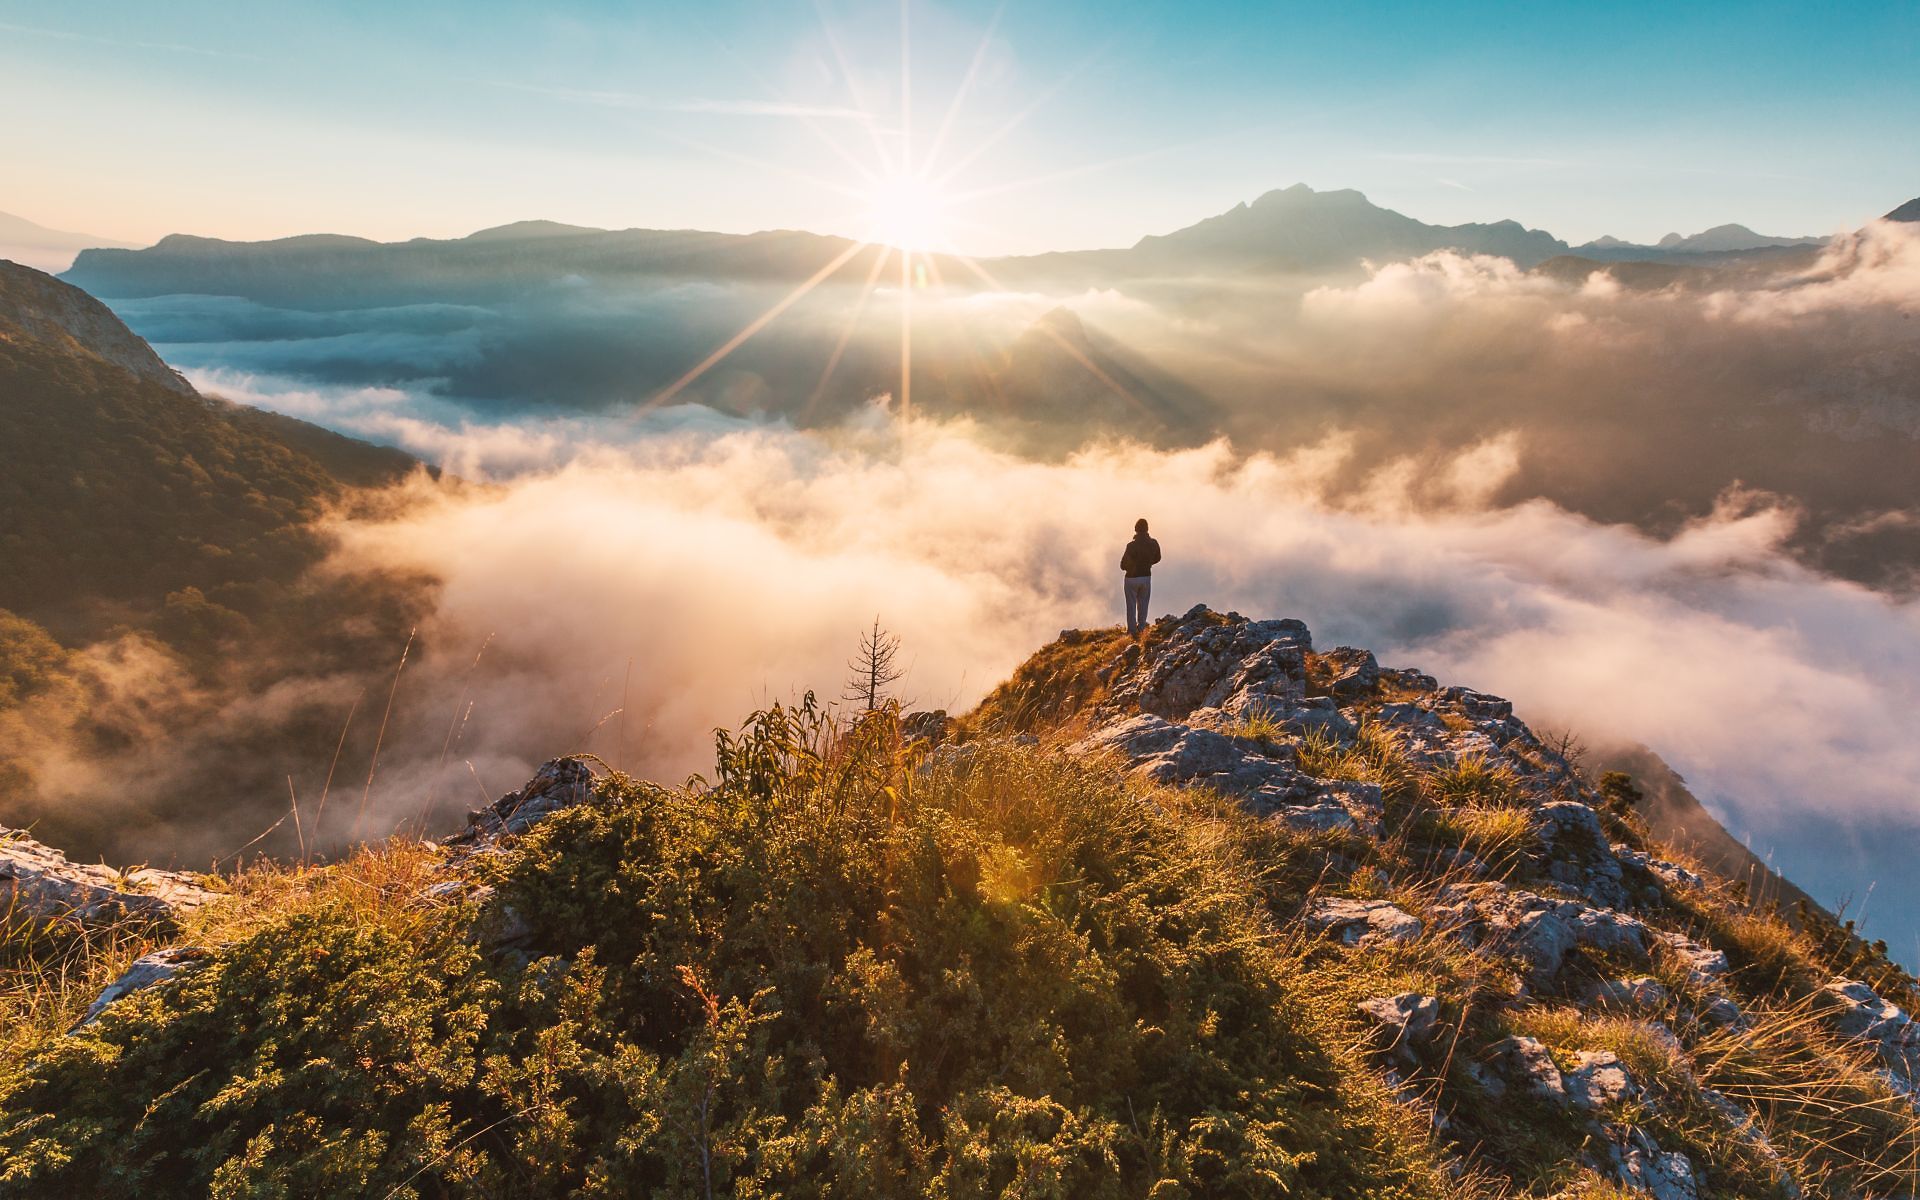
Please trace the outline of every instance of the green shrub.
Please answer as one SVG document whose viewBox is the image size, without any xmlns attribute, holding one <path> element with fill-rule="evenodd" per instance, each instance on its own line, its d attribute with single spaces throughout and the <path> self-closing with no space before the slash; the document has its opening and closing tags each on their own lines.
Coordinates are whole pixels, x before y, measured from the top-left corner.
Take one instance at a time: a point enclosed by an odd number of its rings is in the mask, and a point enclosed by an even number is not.
<svg viewBox="0 0 1920 1200">
<path fill-rule="evenodd" d="M 842 734 L 810 704 L 770 710 L 721 743 L 714 786 L 683 790 L 604 780 L 593 802 L 552 816 L 491 869 L 489 912 L 393 902 L 377 910 L 311 902 L 247 927 L 202 972 L 119 1004 L 95 1031 L 49 1043 L 0 1099 L 0 1194 L 704 1196 L 1436 1196 L 1448 1193 L 1430 1142 L 1353 1058 L 1350 1035 L 1302 992 L 1229 825 L 1158 805 L 1112 778 L 1040 750 L 984 743 L 913 760 L 887 713 Z M 520 950 L 483 954 L 468 931 L 500 927 L 510 907 L 522 924 Z"/>
</svg>

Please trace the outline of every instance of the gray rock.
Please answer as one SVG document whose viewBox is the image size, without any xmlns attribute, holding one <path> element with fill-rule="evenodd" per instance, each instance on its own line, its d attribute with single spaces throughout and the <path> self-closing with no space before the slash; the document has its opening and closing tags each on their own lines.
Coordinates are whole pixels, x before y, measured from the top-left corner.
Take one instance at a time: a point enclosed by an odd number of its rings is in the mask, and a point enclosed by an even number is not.
<svg viewBox="0 0 1920 1200">
<path fill-rule="evenodd" d="M 1311 833 L 1334 831 L 1358 833 L 1361 827 L 1347 808 L 1333 801 L 1323 801 L 1312 805 L 1284 805 L 1275 809 L 1268 818 L 1302 832 Z"/>
<path fill-rule="evenodd" d="M 1920 1025 L 1900 1006 L 1881 997 L 1866 981 L 1835 979 L 1824 986 L 1822 993 L 1833 1009 L 1830 1021 L 1837 1032 L 1849 1039 L 1869 1044 L 1887 1066 L 1902 1075 L 1910 1084 L 1920 1077 Z"/>
<path fill-rule="evenodd" d="M 210 954 L 200 947 L 178 946 L 155 951 L 136 960 L 93 1001 L 82 1018 L 74 1027 L 74 1031 L 93 1025 L 108 1007 L 127 996 L 167 981 L 204 964 Z"/>
<path fill-rule="evenodd" d="M 1625 1186 L 1647 1194 L 1655 1200 L 1698 1200 L 1698 1186 L 1691 1162 L 1683 1153 L 1662 1151 L 1645 1131 L 1635 1127 L 1609 1146 L 1611 1162 L 1617 1179 Z"/>
<path fill-rule="evenodd" d="M 909 712 L 900 718 L 900 727 L 903 738 L 908 741 L 924 741 L 936 746 L 942 743 L 950 736 L 954 723 L 944 709 L 937 710 Z"/>
<path fill-rule="evenodd" d="M 1431 914 L 1437 928 L 1468 946 L 1486 946 L 1519 959 L 1533 983 L 1550 982 L 1559 972 L 1568 954 L 1577 947 L 1644 960 L 1647 953 L 1648 928 L 1639 920 L 1607 908 L 1593 907 L 1577 901 L 1549 898 L 1494 882 L 1447 885 Z"/>
<path fill-rule="evenodd" d="M 1594 1111 L 1632 1099 L 1639 1094 L 1639 1088 L 1616 1055 L 1609 1051 L 1581 1051 L 1576 1054 L 1579 1066 L 1563 1075 L 1564 1088 L 1569 1104 L 1587 1111 Z"/>
<path fill-rule="evenodd" d="M 1369 941 L 1403 942 L 1418 936 L 1423 928 L 1422 921 L 1387 901 L 1354 899 L 1341 897 L 1317 897 L 1310 903 L 1304 917 L 1307 927 L 1314 932 L 1331 937 L 1347 945 L 1354 945 Z"/>
<path fill-rule="evenodd" d="M 1516 1034 L 1495 1043 L 1489 1049 L 1492 1070 L 1502 1080 L 1519 1087 L 1528 1095 L 1560 1105 L 1569 1103 L 1564 1079 L 1544 1044 L 1531 1037 Z"/>
<path fill-rule="evenodd" d="M 1291 748 L 1267 748 L 1210 730 L 1184 725 L 1150 714 L 1144 714 L 1101 728 L 1074 746 L 1080 752 L 1113 751 L 1121 755 L 1130 774 L 1164 785 L 1206 785 L 1230 794 L 1249 798 L 1259 794 L 1265 808 L 1311 794 L 1311 784 L 1293 767 Z"/>
<path fill-rule="evenodd" d="M 593 793 L 593 776 L 587 764 L 578 758 L 560 758 L 545 763 L 522 789 L 504 796 L 489 807 L 469 813 L 467 828 L 445 839 L 448 846 L 463 847 L 476 846 L 523 833 L 544 818 L 561 809 L 585 802 Z"/>
<path fill-rule="evenodd" d="M 1541 821 L 1541 837 L 1549 855 L 1546 875 L 1603 907 L 1620 907 L 1627 902 L 1622 864 L 1614 855 L 1596 810 L 1582 802 L 1563 800 L 1538 805 L 1536 812 Z"/>
<path fill-rule="evenodd" d="M 1465 715 L 1472 718 L 1495 720 L 1502 720 L 1514 716 L 1511 702 L 1503 698 L 1460 686 L 1453 686 L 1440 691 L 1441 699 L 1455 707 Z"/>
<path fill-rule="evenodd" d="M 1722 993 L 1707 999 L 1695 1013 L 1695 1018 L 1703 1024 L 1719 1028 L 1742 1029 L 1748 1025 L 1744 1012 L 1734 1000 Z"/>
<path fill-rule="evenodd" d="M 1374 1022 L 1376 1044 L 1402 1066 L 1412 1070 L 1420 1066 L 1423 1053 L 1434 1041 L 1438 1032 L 1439 1002 L 1437 997 L 1409 992 L 1389 997 L 1377 997 L 1358 1002 L 1357 1009 Z"/>
<path fill-rule="evenodd" d="M 1371 693 L 1377 685 L 1380 671 L 1376 658 L 1370 651 L 1349 647 L 1338 647 L 1321 655 L 1321 662 L 1330 677 L 1327 689 L 1332 698 L 1350 701 Z"/>
<path fill-rule="evenodd" d="M 1660 932 L 1656 936 L 1668 955 L 1686 970 L 1691 981 L 1700 986 L 1712 986 L 1729 973 L 1730 965 L 1725 953 L 1678 933 Z"/>
<path fill-rule="evenodd" d="M 1665 985 L 1651 976 L 1642 975 L 1634 977 L 1605 980 L 1598 982 L 1589 994 L 1590 1002 L 1604 1007 L 1651 1010 L 1665 1010 L 1671 1002 L 1672 995 Z"/>
<path fill-rule="evenodd" d="M 1236 716 L 1256 704 L 1276 705 L 1290 713 L 1304 697 L 1305 653 L 1311 649 L 1311 637 L 1305 625 L 1295 620 L 1251 621 L 1232 615 L 1223 618 L 1198 605 L 1170 627 L 1156 630 L 1155 640 L 1130 668 L 1117 669 L 1109 678 L 1108 708 L 1120 712 L 1136 710 L 1174 720 L 1185 719 L 1197 709 L 1214 707 Z"/>
<path fill-rule="evenodd" d="M 1409 702 L 1397 702 L 1382 705 L 1375 718 L 1385 726 L 1421 728 L 1436 731 L 1445 731 L 1445 722 L 1431 710 Z"/>
<path fill-rule="evenodd" d="M 128 920 L 166 924 L 179 915 L 219 898 L 221 894 L 204 886 L 195 875 L 145 868 L 124 874 L 102 865 L 86 865 L 69 862 L 63 853 L 17 831 L 0 827 L 0 910 L 34 928 L 65 922 L 88 926 L 108 925 Z"/>
<path fill-rule="evenodd" d="M 1621 844 L 1613 844 L 1611 848 L 1612 853 L 1622 864 L 1646 873 L 1672 886 L 1696 889 L 1704 887 L 1704 881 L 1700 875 L 1678 864 L 1655 858 Z"/>
</svg>

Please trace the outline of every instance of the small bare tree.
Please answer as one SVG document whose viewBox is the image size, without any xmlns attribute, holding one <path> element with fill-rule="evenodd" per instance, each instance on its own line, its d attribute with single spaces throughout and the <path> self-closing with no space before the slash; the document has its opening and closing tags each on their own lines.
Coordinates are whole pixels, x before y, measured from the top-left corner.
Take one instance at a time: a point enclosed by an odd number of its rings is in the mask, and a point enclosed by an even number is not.
<svg viewBox="0 0 1920 1200">
<path fill-rule="evenodd" d="M 848 665 L 849 673 L 844 698 L 870 712 L 878 709 L 887 698 L 888 689 L 903 677 L 904 671 L 895 664 L 901 644 L 898 637 L 884 630 L 876 615 L 871 629 L 862 633 L 858 652 Z"/>
</svg>

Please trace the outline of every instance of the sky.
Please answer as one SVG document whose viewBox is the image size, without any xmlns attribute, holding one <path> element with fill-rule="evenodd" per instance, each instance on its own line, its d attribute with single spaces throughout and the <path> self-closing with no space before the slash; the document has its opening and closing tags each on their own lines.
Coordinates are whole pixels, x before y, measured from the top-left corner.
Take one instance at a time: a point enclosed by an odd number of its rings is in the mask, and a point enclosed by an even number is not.
<svg viewBox="0 0 1920 1200">
<path fill-rule="evenodd" d="M 1512 218 L 1576 242 L 1607 234 L 1643 241 L 1735 220 L 1771 234 L 1824 234 L 1856 225 L 1920 193 L 1920 5 L 1908 0 L 1848 4 L 1130 3 L 1123 0 L 981 3 L 737 0 L 666 4 L 322 1 L 297 5 L 115 0 L 0 0 L 0 209 L 39 223 L 142 244 L 174 231 L 246 240 L 327 231 L 391 240 L 449 236 L 532 217 L 598 226 L 870 233 L 875 188 L 916 168 L 939 182 L 942 238 L 978 255 L 1130 244 L 1293 183 L 1362 189 L 1376 202 L 1436 223 Z"/>
</svg>

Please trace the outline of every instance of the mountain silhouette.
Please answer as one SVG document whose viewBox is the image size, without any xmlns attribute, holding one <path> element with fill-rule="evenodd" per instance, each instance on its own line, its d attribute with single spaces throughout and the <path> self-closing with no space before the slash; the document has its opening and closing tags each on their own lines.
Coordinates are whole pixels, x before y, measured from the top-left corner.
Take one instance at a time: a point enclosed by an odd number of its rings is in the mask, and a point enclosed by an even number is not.
<svg viewBox="0 0 1920 1200">
<path fill-rule="evenodd" d="M 91 234 L 50 229 L 16 215 L 0 212 L 0 260 L 11 260 L 36 269 L 54 271 L 66 269 L 81 250 L 97 247 L 127 247 L 128 243 Z"/>
</svg>

